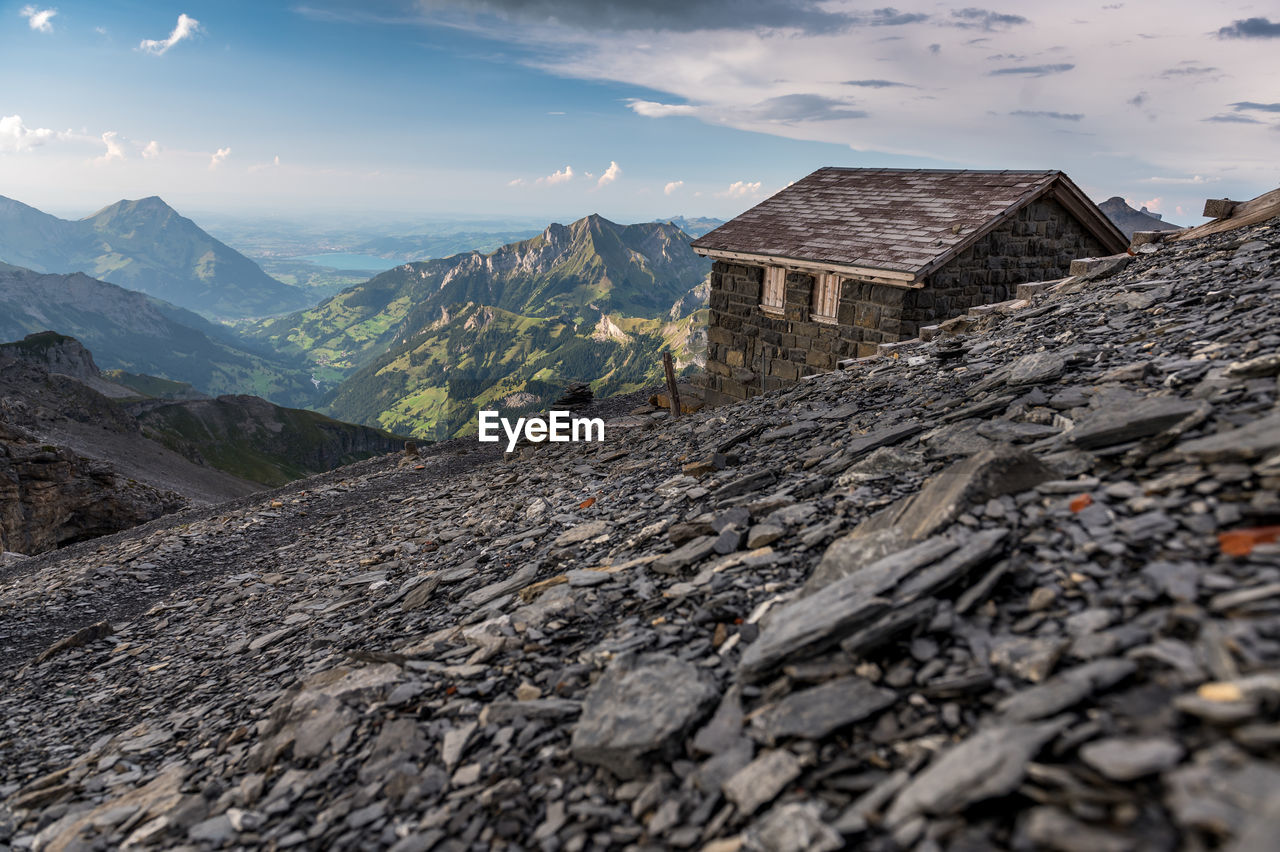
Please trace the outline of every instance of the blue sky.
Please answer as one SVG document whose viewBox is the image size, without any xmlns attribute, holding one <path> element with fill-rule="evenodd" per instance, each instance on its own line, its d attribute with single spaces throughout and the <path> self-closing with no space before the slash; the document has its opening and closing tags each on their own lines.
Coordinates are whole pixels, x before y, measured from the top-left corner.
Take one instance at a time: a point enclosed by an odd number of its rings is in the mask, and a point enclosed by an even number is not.
<svg viewBox="0 0 1280 852">
<path fill-rule="evenodd" d="M 20 2 L 0 4 L 0 193 L 62 215 L 84 215 L 121 197 L 160 195 L 180 209 L 244 213 L 541 217 L 565 221 L 594 211 L 624 221 L 679 214 L 729 217 L 821 165 L 965 168 L 1062 168 L 1098 200 L 1118 194 L 1183 223 L 1197 222 L 1204 197 L 1251 197 L 1280 183 L 1280 15 L 1265 2 L 1096 3 L 1024 2 L 984 8 L 934 2 L 875 9 L 842 0 L 466 0 L 304 0 L 300 2 Z"/>
</svg>

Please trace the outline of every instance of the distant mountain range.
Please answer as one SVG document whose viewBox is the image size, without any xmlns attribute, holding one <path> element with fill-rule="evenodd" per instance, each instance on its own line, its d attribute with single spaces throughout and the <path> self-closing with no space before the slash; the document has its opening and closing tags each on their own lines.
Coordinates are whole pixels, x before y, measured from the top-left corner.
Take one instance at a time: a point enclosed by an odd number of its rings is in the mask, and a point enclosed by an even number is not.
<svg viewBox="0 0 1280 852">
<path fill-rule="evenodd" d="M 671 224 L 651 223 L 622 226 L 592 214 L 568 226 L 553 224 L 537 236 L 488 253 L 474 252 L 400 266 L 335 296 L 313 309 L 257 323 L 252 334 L 286 354 L 304 357 L 314 365 L 314 375 L 332 389 L 325 400 L 327 412 L 341 418 L 427 438 L 443 438 L 475 430 L 475 412 L 484 405 L 520 412 L 546 407 L 572 379 L 591 382 L 598 396 L 634 389 L 660 377 L 660 351 L 672 347 L 683 367 L 695 363 L 705 350 L 705 280 L 711 264 L 689 249 L 690 236 Z"/>
<path fill-rule="evenodd" d="M 1183 227 L 1163 221 L 1161 214 L 1150 212 L 1145 206 L 1137 210 L 1128 205 L 1122 197 L 1116 196 L 1110 198 L 1098 205 L 1103 212 L 1126 236 L 1131 237 L 1136 231 L 1152 231 L 1177 230 Z"/>
<path fill-rule="evenodd" d="M 242 339 L 231 329 L 209 322 L 199 315 L 153 297 L 80 274 L 44 274 L 0 262 L 0 340 L 16 340 L 32 333 L 51 330 L 76 337 L 95 352 L 102 367 L 146 374 L 192 385 L 206 394 L 251 393 L 288 405 L 309 405 L 319 396 L 302 360 L 281 357 L 268 347 Z"/>
<path fill-rule="evenodd" d="M 78 272 L 156 297 L 211 318 L 262 317 L 302 308 L 312 301 L 305 291 L 284 284 L 267 275 L 256 263 L 203 231 L 157 197 L 117 202 L 82 220 L 63 220 L 16 201 L 0 196 L 0 260 L 40 272 L 64 274 Z"/>
<path fill-rule="evenodd" d="M 699 217 L 687 218 L 683 216 L 672 217 L 672 218 L 656 220 L 657 221 L 669 223 L 674 225 L 692 237 L 697 238 L 724 224 L 724 220 L 707 217 Z"/>
<path fill-rule="evenodd" d="M 51 444 L 103 463 L 121 474 L 196 503 L 217 502 L 341 466 L 373 455 L 399 450 L 403 439 L 380 430 L 338 421 L 312 411 L 281 407 L 254 396 L 199 397 L 189 387 L 148 376 L 100 371 L 92 353 L 74 338 L 46 330 L 0 346 L 0 360 L 5 368 L 0 380 L 0 420 L 26 429 Z M 139 389 L 145 387 L 183 398 L 156 397 Z"/>
</svg>

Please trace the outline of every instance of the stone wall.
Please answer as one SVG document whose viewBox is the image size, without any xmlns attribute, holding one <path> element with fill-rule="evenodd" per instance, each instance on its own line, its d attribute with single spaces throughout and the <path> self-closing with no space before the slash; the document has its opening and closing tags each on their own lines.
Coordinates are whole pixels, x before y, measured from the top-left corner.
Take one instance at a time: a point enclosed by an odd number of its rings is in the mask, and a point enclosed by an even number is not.
<svg viewBox="0 0 1280 852">
<path fill-rule="evenodd" d="M 1018 283 L 1065 278 L 1072 259 L 1106 254 L 1107 250 L 1063 206 L 1053 199 L 1043 199 L 1019 210 L 1009 222 L 994 230 L 926 279 L 924 288 L 907 294 L 900 331 L 901 339 L 915 338 L 920 327 L 963 314 L 969 307 L 1012 299 Z"/>
<path fill-rule="evenodd" d="M 745 398 L 791 383 L 806 375 L 832 369 L 840 359 L 873 355 L 879 344 L 915 337 L 919 328 L 960 314 L 972 306 L 1010 299 L 1017 283 L 1065 277 L 1071 259 L 1103 253 L 1103 247 L 1057 202 L 1047 198 L 1026 207 L 926 279 L 921 290 L 847 279 L 843 282 L 836 323 L 816 322 L 810 317 L 815 276 L 793 271 L 787 274 L 784 309 L 779 313 L 760 309 L 763 267 L 719 261 L 712 265 L 706 385 L 709 404 Z"/>
</svg>

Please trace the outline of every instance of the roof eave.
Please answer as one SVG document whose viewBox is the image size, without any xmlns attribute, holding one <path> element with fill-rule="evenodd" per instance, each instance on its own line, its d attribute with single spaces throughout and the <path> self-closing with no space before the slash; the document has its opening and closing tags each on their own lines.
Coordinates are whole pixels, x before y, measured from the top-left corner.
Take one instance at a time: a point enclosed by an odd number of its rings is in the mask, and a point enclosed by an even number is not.
<svg viewBox="0 0 1280 852">
<path fill-rule="evenodd" d="M 806 272 L 832 272 L 846 277 L 909 289 L 918 289 L 924 286 L 919 273 L 890 270 L 840 263 L 808 260 L 768 254 L 735 251 L 705 247 L 695 243 L 690 245 L 698 255 L 720 260 L 743 262 L 755 265 L 773 265 Z"/>
</svg>

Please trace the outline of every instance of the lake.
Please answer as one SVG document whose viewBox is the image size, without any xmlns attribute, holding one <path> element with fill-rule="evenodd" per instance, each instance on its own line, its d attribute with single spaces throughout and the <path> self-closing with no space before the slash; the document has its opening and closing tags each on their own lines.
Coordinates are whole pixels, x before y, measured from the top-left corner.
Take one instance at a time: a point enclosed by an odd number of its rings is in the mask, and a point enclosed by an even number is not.
<svg viewBox="0 0 1280 852">
<path fill-rule="evenodd" d="M 330 253 L 297 257 L 292 259 L 309 262 L 313 264 L 333 269 L 348 271 L 384 271 L 399 265 L 395 262 L 381 257 L 351 253 L 334 252 Z"/>
</svg>

